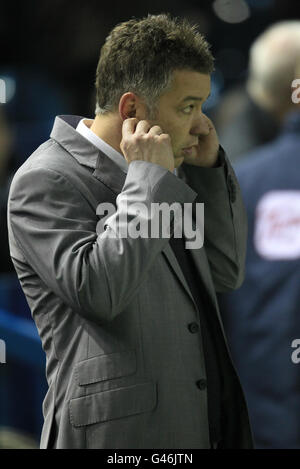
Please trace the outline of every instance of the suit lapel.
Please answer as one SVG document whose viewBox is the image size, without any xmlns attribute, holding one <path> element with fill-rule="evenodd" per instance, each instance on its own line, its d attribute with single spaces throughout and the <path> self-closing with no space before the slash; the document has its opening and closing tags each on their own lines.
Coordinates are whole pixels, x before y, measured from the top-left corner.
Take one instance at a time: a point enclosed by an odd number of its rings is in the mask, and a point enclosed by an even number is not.
<svg viewBox="0 0 300 469">
<path fill-rule="evenodd" d="M 212 302 L 212 304 L 217 313 L 218 318 L 222 329 L 224 337 L 225 333 L 223 327 L 218 305 L 213 282 L 211 274 L 210 268 L 205 249 L 201 248 L 200 250 L 191 250 L 192 257 L 200 276 Z"/>
<path fill-rule="evenodd" d="M 217 313 L 218 318 L 222 329 L 223 335 L 225 335 L 217 301 L 215 290 L 211 274 L 210 268 L 205 249 L 203 246 L 201 249 L 191 249 L 190 252 L 197 271 L 207 291 L 213 306 Z M 173 270 L 191 298 L 196 306 L 195 301 L 189 288 L 181 269 L 179 265 L 176 257 L 169 243 L 163 251 L 163 253 L 170 265 Z M 194 232 L 196 229 L 196 223 L 193 217 L 192 225 Z"/>
<path fill-rule="evenodd" d="M 176 257 L 169 243 L 168 243 L 164 249 L 163 249 L 162 253 L 177 277 L 183 286 L 193 302 L 195 303 L 194 299 L 183 274 Z"/>
</svg>

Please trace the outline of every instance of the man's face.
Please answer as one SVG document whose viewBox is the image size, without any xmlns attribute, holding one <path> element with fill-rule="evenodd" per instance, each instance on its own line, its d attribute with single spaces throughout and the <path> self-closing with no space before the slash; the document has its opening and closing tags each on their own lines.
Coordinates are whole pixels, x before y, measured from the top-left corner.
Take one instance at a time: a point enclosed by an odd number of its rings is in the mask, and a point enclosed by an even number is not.
<svg viewBox="0 0 300 469">
<path fill-rule="evenodd" d="M 183 162 L 185 155 L 193 154 L 196 150 L 194 146 L 198 144 L 198 137 L 207 135 L 208 131 L 207 123 L 203 117 L 202 108 L 203 103 L 208 97 L 210 93 L 210 75 L 188 70 L 179 70 L 174 72 L 174 78 L 171 89 L 160 97 L 157 104 L 157 113 L 154 120 L 149 122 L 153 125 L 158 125 L 162 128 L 163 132 L 170 134 L 175 163 L 175 167 L 179 167 Z"/>
</svg>

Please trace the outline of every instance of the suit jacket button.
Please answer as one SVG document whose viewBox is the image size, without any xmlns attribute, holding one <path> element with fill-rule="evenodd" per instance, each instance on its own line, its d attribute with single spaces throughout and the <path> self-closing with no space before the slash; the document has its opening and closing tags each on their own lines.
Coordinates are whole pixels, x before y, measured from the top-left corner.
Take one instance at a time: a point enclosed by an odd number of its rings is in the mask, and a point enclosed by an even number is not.
<svg viewBox="0 0 300 469">
<path fill-rule="evenodd" d="M 201 390 L 205 390 L 207 386 L 207 381 L 205 379 L 201 379 L 196 382 L 197 387 Z"/>
<path fill-rule="evenodd" d="M 189 324 L 188 327 L 189 331 L 192 333 L 197 333 L 199 330 L 199 325 L 197 323 L 193 322 Z"/>
</svg>

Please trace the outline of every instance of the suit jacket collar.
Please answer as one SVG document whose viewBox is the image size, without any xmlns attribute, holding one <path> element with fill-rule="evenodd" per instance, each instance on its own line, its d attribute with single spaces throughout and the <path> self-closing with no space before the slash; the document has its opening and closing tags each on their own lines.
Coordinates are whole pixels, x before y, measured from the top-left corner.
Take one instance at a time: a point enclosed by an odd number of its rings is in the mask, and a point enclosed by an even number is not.
<svg viewBox="0 0 300 469">
<path fill-rule="evenodd" d="M 56 117 L 50 137 L 58 143 L 79 162 L 77 163 L 94 169 L 93 176 L 104 183 L 108 187 L 117 194 L 121 192 L 127 175 L 106 155 L 80 134 L 76 130 L 77 125 L 83 117 L 82 116 L 62 115 Z"/>
</svg>

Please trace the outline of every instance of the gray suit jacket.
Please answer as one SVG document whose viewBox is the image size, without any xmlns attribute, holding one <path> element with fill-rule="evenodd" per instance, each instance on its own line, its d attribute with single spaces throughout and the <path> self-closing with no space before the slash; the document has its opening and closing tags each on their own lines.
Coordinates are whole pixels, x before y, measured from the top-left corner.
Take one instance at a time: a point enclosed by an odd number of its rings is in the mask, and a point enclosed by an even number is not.
<svg viewBox="0 0 300 469">
<path fill-rule="evenodd" d="M 180 178 L 158 165 L 139 161 L 130 163 L 127 176 L 112 161 L 75 131 L 79 119 L 74 116 L 56 117 L 51 137 L 32 154 L 14 176 L 9 195 L 8 220 L 11 256 L 38 329 L 47 358 L 46 372 L 49 388 L 43 405 L 44 421 L 40 448 L 210 448 L 209 440 L 206 389 L 199 389 L 195 382 L 206 377 L 201 335 L 188 326 L 195 322 L 199 324 L 199 312 L 167 238 L 111 238 L 108 233 L 116 227 L 116 216 L 122 212 L 126 196 L 128 208 L 133 202 L 176 202 L 185 203 L 197 200 L 205 203 L 205 246 L 191 252 L 222 327 L 215 291 L 226 291 L 238 287 L 243 279 L 246 233 L 246 218 L 235 175 L 226 157 L 223 166 L 213 169 L 182 165 Z M 228 408 L 229 433 L 233 447 L 251 447 L 252 443 L 245 401 L 227 350 L 224 345 L 228 381 L 234 397 L 234 409 Z M 96 227 L 99 220 L 95 210 L 100 202 L 117 203 L 117 212 L 109 218 L 107 230 L 97 236 Z M 97 161 L 95 170 L 90 161 Z"/>
</svg>

